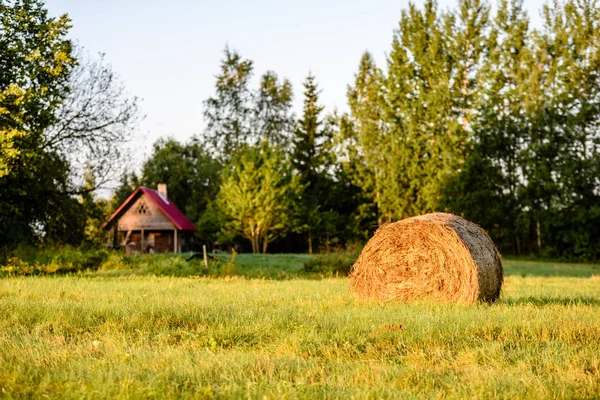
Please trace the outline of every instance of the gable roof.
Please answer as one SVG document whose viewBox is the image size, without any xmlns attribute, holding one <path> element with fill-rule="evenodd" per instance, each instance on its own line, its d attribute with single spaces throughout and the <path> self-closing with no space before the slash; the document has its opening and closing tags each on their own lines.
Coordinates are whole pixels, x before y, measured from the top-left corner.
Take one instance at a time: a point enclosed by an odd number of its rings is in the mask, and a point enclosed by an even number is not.
<svg viewBox="0 0 600 400">
<path fill-rule="evenodd" d="M 175 205 L 171 200 L 163 196 L 156 190 L 141 186 L 140 186 L 130 195 L 102 226 L 103 229 L 110 225 L 121 213 L 124 210 L 142 193 L 147 195 L 173 223 L 179 230 L 190 231 L 199 231 L 193 224 Z"/>
</svg>

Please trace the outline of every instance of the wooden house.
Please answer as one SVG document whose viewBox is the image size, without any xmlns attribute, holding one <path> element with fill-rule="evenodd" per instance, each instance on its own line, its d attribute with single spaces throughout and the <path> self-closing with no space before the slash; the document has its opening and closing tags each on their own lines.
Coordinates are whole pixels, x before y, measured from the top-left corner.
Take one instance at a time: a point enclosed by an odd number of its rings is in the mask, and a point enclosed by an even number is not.
<svg viewBox="0 0 600 400">
<path fill-rule="evenodd" d="M 173 203 L 167 196 L 167 188 L 165 184 L 158 184 L 158 190 L 140 186 L 127 198 L 102 227 L 108 234 L 110 242 L 115 247 L 123 246 L 129 252 L 174 252 L 189 251 L 193 234 L 197 229 Z"/>
</svg>

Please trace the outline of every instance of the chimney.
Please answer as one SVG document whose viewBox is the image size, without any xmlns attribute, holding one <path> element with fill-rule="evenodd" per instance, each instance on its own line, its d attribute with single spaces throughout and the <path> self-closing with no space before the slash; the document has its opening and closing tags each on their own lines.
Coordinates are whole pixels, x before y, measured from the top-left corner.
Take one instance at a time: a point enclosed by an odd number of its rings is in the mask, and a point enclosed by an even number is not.
<svg viewBox="0 0 600 400">
<path fill-rule="evenodd" d="M 157 185 L 157 190 L 160 196 L 166 201 L 168 197 L 167 196 L 167 185 L 163 183 L 161 183 Z"/>
</svg>

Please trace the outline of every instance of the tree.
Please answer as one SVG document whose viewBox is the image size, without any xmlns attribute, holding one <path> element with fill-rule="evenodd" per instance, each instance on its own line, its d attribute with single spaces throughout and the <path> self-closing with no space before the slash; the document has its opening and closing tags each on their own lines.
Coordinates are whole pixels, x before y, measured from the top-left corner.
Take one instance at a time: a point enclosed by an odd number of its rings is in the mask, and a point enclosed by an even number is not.
<svg viewBox="0 0 600 400">
<path fill-rule="evenodd" d="M 303 229 L 307 235 L 308 250 L 312 255 L 313 249 L 313 243 L 316 231 L 322 222 L 322 201 L 326 196 L 330 180 L 327 175 L 331 166 L 331 159 L 328 150 L 331 144 L 332 132 L 327 120 L 323 118 L 322 113 L 324 109 L 319 103 L 319 95 L 320 91 L 313 75 L 309 74 L 304 83 L 304 104 L 302 117 L 298 120 L 296 129 L 294 133 L 292 155 L 292 163 L 299 176 L 300 183 L 306 187 L 303 194 L 301 215 L 304 222 Z"/>
<path fill-rule="evenodd" d="M 530 73 L 527 81 L 531 90 L 527 98 L 528 110 L 534 123 L 528 127 L 529 135 L 522 158 L 524 181 L 522 194 L 524 213 L 534 240 L 537 252 L 562 256 L 598 258 L 598 231 L 594 228 L 598 222 L 598 184 L 600 137 L 598 132 L 600 109 L 600 83 L 597 72 L 600 65 L 600 51 L 596 44 L 600 39 L 600 7 L 597 1 L 591 0 L 551 2 L 543 8 L 545 22 L 542 30 L 533 36 Z"/>
<path fill-rule="evenodd" d="M 228 159 L 233 152 L 247 144 L 251 137 L 251 123 L 253 111 L 253 95 L 249 87 L 249 83 L 253 70 L 253 61 L 242 59 L 240 54 L 226 47 L 224 51 L 224 59 L 221 64 L 221 72 L 217 76 L 215 87 L 216 91 L 215 96 L 208 99 L 204 102 L 205 109 L 204 114 L 207 124 L 204 138 L 216 155 L 223 159 Z"/>
<path fill-rule="evenodd" d="M 109 203 L 109 207 L 112 212 L 116 211 L 121 204 L 141 185 L 141 181 L 139 177 L 133 172 L 129 173 L 125 172 L 120 177 L 119 185 L 115 188 L 113 192 Z"/>
<path fill-rule="evenodd" d="M 265 140 L 282 148 L 287 148 L 290 140 L 290 133 L 293 128 L 293 115 L 291 111 L 293 95 L 292 86 L 287 79 L 280 80 L 275 72 L 268 71 L 261 77 L 258 89 L 254 90 L 250 88 L 250 83 L 253 73 L 253 62 L 243 58 L 239 53 L 226 47 L 224 51 L 225 56 L 221 64 L 221 72 L 217 76 L 215 87 L 216 91 L 215 95 L 204 102 L 205 109 L 204 114 L 208 124 L 204 134 L 204 140 L 221 160 L 228 160 L 232 153 L 247 145 L 256 145 Z"/>
<path fill-rule="evenodd" d="M 83 190 L 80 196 L 79 202 L 81 205 L 86 218 L 84 232 L 84 240 L 87 244 L 94 245 L 99 245 L 103 244 L 105 237 L 105 233 L 101 228 L 102 224 L 107 220 L 110 214 L 109 202 L 102 198 L 94 199 L 94 190 L 97 186 L 93 170 L 90 168 L 84 175 L 84 182 Z"/>
<path fill-rule="evenodd" d="M 291 83 L 285 78 L 280 84 L 277 75 L 273 72 L 269 71 L 262 76 L 259 89 L 255 97 L 255 117 L 253 125 L 255 140 L 259 143 L 264 140 L 268 140 L 272 144 L 284 149 L 288 148 L 290 144 L 290 136 L 293 129 L 294 119 L 291 111 L 293 95 Z"/>
<path fill-rule="evenodd" d="M 353 183 L 362 189 L 369 202 L 375 206 L 375 212 L 373 216 L 381 224 L 385 215 L 390 213 L 382 202 L 383 194 L 381 193 L 389 189 L 385 184 L 385 177 L 389 172 L 385 169 L 392 165 L 385 162 L 385 148 L 390 138 L 385 132 L 383 124 L 382 96 L 383 86 L 383 74 L 377 67 L 370 53 L 364 52 L 359 65 L 359 70 L 355 77 L 354 85 L 348 87 L 347 96 L 350 112 L 350 116 L 344 116 L 340 122 L 340 135 L 339 140 L 346 157 L 344 167 Z M 363 210 L 369 209 L 363 206 Z"/>
<path fill-rule="evenodd" d="M 44 135 L 42 146 L 43 151 L 55 151 L 68 161 L 74 181 L 84 183 L 83 174 L 94 174 L 95 187 L 86 190 L 95 190 L 122 173 L 128 165 L 130 153 L 126 147 L 140 119 L 137 97 L 129 97 L 124 86 L 101 54 L 96 58 L 91 57 L 79 48 L 76 55 L 78 63 L 69 75 L 69 93 L 57 109 L 55 117 L 56 122 L 48 128 Z"/>
<path fill-rule="evenodd" d="M 473 131 L 479 109 L 482 105 L 482 84 L 486 77 L 483 73 L 483 67 L 488 59 L 489 51 L 488 37 L 490 36 L 491 25 L 489 4 L 483 0 L 458 0 L 458 11 L 444 15 L 445 27 L 445 38 L 449 41 L 448 48 L 448 53 L 452 60 L 452 92 L 453 108 L 459 119 L 460 126 L 464 132 L 470 135 Z"/>
<path fill-rule="evenodd" d="M 269 244 L 290 229 L 290 220 L 295 202 L 301 189 L 297 177 L 293 175 L 289 162 L 281 151 L 265 142 L 257 146 L 246 147 L 234 155 L 229 166 L 225 169 L 217 200 L 220 211 L 226 216 L 227 220 L 223 228 L 225 234 L 233 232 L 246 238 L 251 241 L 253 253 L 266 252 Z"/>
<path fill-rule="evenodd" d="M 83 177 L 84 170 L 94 170 L 98 185 L 106 180 L 106 166 L 115 165 L 115 156 L 119 154 L 120 142 L 125 141 L 136 121 L 136 99 L 128 100 L 114 75 L 101 59 L 97 62 L 78 61 L 67 35 L 71 23 L 66 15 L 52 19 L 40 0 L 19 0 L 11 2 L 0 1 L 0 243 L 10 244 L 40 240 L 77 244 L 82 241 L 86 217 L 77 196 L 96 188 L 86 187 Z"/>
<path fill-rule="evenodd" d="M 193 138 L 187 143 L 181 143 L 173 139 L 160 139 L 154 145 L 153 154 L 144 162 L 141 181 L 145 186 L 154 187 L 160 183 L 166 183 L 168 188 L 168 196 L 185 214 L 192 221 L 197 222 L 201 217 L 210 201 L 216 198 L 220 183 L 220 176 L 222 168 L 219 162 L 211 157 L 197 138 Z"/>
<path fill-rule="evenodd" d="M 550 3 L 544 7 L 544 24 L 540 31 L 529 29 L 529 22 L 521 1 L 502 1 L 489 31 L 485 61 L 480 63 L 478 84 L 479 102 L 472 120 L 472 148 L 467 162 L 456 178 L 449 181 L 446 198 L 452 205 L 449 210 L 462 213 L 487 228 L 503 251 L 514 253 L 534 253 L 565 257 L 584 257 L 590 259 L 598 257 L 597 237 L 598 209 L 598 126 L 599 104 L 597 71 L 600 53 L 595 45 L 599 37 L 598 23 L 600 16 L 598 4 L 594 1 L 572 1 Z"/>
<path fill-rule="evenodd" d="M 50 18 L 41 1 L 29 0 L 21 0 L 10 2 L 3 0 L 0 4 L 0 129 L 1 136 L 0 145 L 0 178 L 9 175 L 20 164 L 35 157 L 35 149 L 43 133 L 55 120 L 54 112 L 66 96 L 65 86 L 75 62 L 72 56 L 72 43 L 65 38 L 71 24 L 66 14 L 56 19 Z"/>
<path fill-rule="evenodd" d="M 29 0 L 19 0 L 12 2 L 0 0 L 0 243 L 7 244 L 31 241 L 40 230 L 56 231 L 53 227 L 66 225 L 56 221 L 63 220 L 57 207 L 69 205 L 59 200 L 59 193 L 68 187 L 68 165 L 57 153 L 40 151 L 46 130 L 56 122 L 55 114 L 62 101 L 67 97 L 69 76 L 76 62 L 72 56 L 72 44 L 66 37 L 71 23 L 66 15 L 56 18 L 50 18 L 41 1 Z"/>
<path fill-rule="evenodd" d="M 383 193 L 382 203 L 387 205 L 387 219 L 401 218 L 433 211 L 437 208 L 441 197 L 444 182 L 454 174 L 464 160 L 463 151 L 467 137 L 457 117 L 457 111 L 453 106 L 453 82 L 456 77 L 456 64 L 451 55 L 450 44 L 445 34 L 444 17 L 438 10 L 435 1 L 428 0 L 420 11 L 413 3 L 402 14 L 399 29 L 394 38 L 391 52 L 388 58 L 388 73 L 384 85 L 384 122 L 390 131 L 391 140 L 383 149 L 390 172 L 386 176 L 385 186 L 390 189 Z"/>
</svg>

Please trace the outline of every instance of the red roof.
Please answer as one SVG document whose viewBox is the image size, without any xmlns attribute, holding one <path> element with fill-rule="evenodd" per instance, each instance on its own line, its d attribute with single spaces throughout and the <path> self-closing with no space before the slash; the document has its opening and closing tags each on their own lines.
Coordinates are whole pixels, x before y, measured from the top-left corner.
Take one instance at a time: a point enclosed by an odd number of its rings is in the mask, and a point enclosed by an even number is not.
<svg viewBox="0 0 600 400">
<path fill-rule="evenodd" d="M 147 195 L 163 212 L 174 224 L 179 230 L 190 231 L 197 231 L 197 228 L 193 224 L 175 205 L 171 200 L 163 196 L 156 190 L 141 186 L 140 186 L 131 194 L 111 216 L 107 222 L 101 227 L 104 228 L 110 224 L 133 200 L 137 198 L 140 192 Z"/>
</svg>

